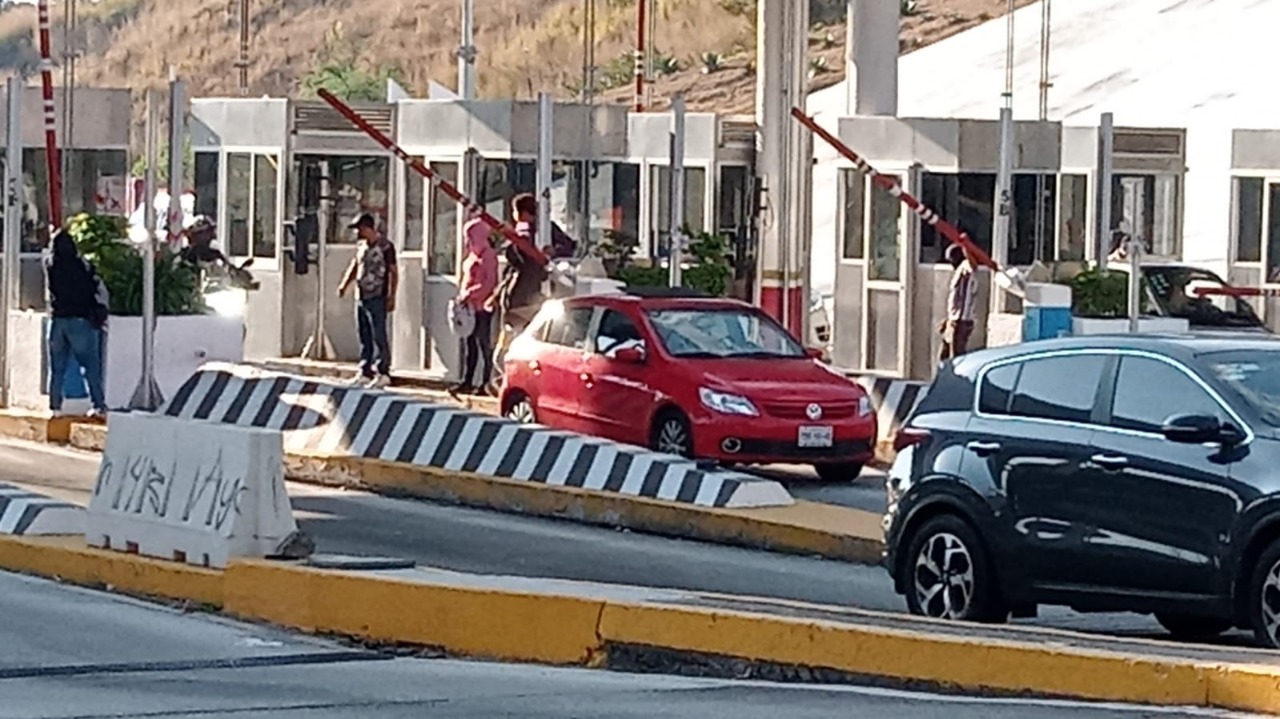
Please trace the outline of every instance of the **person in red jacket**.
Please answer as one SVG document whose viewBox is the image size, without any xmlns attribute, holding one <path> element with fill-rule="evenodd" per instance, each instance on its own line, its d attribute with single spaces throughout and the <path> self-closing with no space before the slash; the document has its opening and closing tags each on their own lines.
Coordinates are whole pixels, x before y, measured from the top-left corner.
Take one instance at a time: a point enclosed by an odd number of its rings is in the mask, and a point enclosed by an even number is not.
<svg viewBox="0 0 1280 719">
<path fill-rule="evenodd" d="M 493 371 L 492 328 L 495 294 L 498 284 L 498 254 L 490 239 L 490 227 L 476 217 L 464 226 L 467 254 L 463 261 L 461 290 L 454 303 L 474 315 L 474 324 L 465 342 L 464 372 L 460 383 L 450 390 L 456 394 L 472 394 L 489 386 Z M 476 385 L 472 381 L 479 362 L 483 362 L 481 381 Z"/>
</svg>

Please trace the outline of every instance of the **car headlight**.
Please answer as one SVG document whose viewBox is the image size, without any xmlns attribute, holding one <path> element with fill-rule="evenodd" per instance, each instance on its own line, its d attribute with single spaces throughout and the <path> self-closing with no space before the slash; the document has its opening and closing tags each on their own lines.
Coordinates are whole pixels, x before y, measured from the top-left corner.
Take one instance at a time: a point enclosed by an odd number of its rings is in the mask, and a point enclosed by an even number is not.
<svg viewBox="0 0 1280 719">
<path fill-rule="evenodd" d="M 758 416 L 759 412 L 752 402 L 743 396 L 720 392 L 703 387 L 698 390 L 702 404 L 709 409 L 724 414 L 747 416 Z"/>
<path fill-rule="evenodd" d="M 858 408 L 858 416 L 864 416 L 870 414 L 872 410 L 871 400 L 868 396 L 864 396 L 859 399 Z"/>
</svg>

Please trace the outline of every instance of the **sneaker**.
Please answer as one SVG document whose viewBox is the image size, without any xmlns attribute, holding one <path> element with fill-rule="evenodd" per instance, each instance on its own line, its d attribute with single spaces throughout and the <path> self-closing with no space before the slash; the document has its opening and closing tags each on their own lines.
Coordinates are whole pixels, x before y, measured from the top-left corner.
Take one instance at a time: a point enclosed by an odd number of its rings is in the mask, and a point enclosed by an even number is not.
<svg viewBox="0 0 1280 719">
<path fill-rule="evenodd" d="M 55 419 L 61 418 L 65 416 L 64 412 L 61 410 L 51 410 L 51 417 Z"/>
<path fill-rule="evenodd" d="M 87 417 L 94 420 L 105 419 L 108 410 L 102 409 L 94 408 L 87 413 Z"/>
<path fill-rule="evenodd" d="M 368 389 L 380 389 L 388 387 L 391 383 L 391 378 L 386 375 L 379 375 L 369 380 L 366 386 Z"/>
<path fill-rule="evenodd" d="M 448 388 L 448 393 L 455 397 L 472 395 L 476 391 L 470 384 L 460 383 L 461 384 L 456 384 Z"/>
<path fill-rule="evenodd" d="M 362 374 L 358 374 L 347 382 L 351 386 L 365 386 L 374 379 L 372 376 Z"/>
</svg>

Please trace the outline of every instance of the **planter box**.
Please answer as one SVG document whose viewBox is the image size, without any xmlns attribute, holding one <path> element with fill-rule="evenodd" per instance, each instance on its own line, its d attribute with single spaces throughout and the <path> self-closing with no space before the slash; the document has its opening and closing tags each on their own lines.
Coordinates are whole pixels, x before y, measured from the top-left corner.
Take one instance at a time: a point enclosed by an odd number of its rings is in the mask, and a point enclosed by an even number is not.
<svg viewBox="0 0 1280 719">
<path fill-rule="evenodd" d="M 1077 335 L 1124 334 L 1129 333 L 1129 322 L 1128 318 L 1105 319 L 1074 317 L 1072 321 L 1072 334 Z M 1153 318 L 1139 319 L 1139 333 L 1170 333 L 1177 334 L 1189 332 L 1189 323 L 1186 319 L 1170 318 Z"/>
<path fill-rule="evenodd" d="M 166 401 L 204 363 L 212 361 L 243 362 L 245 332 L 242 318 L 213 315 L 158 317 L 155 335 L 155 377 Z M 10 318 L 11 403 L 16 407 L 39 410 L 48 409 L 48 314 L 33 312 L 13 312 Z M 112 409 L 128 406 L 138 383 L 141 370 L 141 317 L 112 317 L 109 322 L 106 343 L 104 375 L 107 405 Z M 88 409 L 88 403 L 83 386 L 76 388 L 72 377 L 64 408 L 69 413 Z"/>
</svg>

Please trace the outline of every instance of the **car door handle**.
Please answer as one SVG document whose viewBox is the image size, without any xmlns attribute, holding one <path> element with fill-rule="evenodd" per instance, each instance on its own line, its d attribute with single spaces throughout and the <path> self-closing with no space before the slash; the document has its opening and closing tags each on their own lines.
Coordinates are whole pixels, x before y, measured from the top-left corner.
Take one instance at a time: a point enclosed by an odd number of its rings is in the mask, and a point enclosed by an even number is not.
<svg viewBox="0 0 1280 719">
<path fill-rule="evenodd" d="M 1089 459 L 1092 463 L 1106 469 L 1113 470 L 1120 469 L 1128 465 L 1128 460 L 1125 456 L 1096 454 Z"/>
<path fill-rule="evenodd" d="M 1002 446 L 999 442 L 988 442 L 974 441 L 968 443 L 965 447 L 969 450 L 980 456 L 989 456 L 1001 450 Z"/>
<path fill-rule="evenodd" d="M 540 363 L 536 360 L 532 360 L 528 362 L 528 366 L 530 370 L 536 373 L 540 372 L 541 368 Z"/>
<path fill-rule="evenodd" d="M 593 377 L 590 373 L 586 372 L 582 372 L 580 375 L 580 379 L 585 383 L 589 384 L 593 382 Z"/>
</svg>

